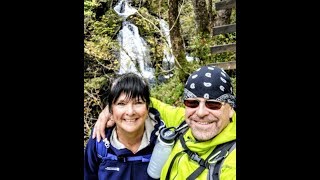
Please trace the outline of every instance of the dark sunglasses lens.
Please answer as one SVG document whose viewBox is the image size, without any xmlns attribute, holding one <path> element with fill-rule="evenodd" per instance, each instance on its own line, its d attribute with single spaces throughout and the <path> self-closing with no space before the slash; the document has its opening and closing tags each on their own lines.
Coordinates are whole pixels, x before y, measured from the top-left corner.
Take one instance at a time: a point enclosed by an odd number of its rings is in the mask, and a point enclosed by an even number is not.
<svg viewBox="0 0 320 180">
<path fill-rule="evenodd" d="M 221 108 L 222 104 L 223 103 L 212 101 L 206 101 L 205 106 L 206 104 L 206 107 L 213 110 L 217 110 Z"/>
<path fill-rule="evenodd" d="M 199 103 L 197 100 L 184 100 L 185 107 L 186 106 L 191 108 L 195 108 L 198 107 Z"/>
</svg>

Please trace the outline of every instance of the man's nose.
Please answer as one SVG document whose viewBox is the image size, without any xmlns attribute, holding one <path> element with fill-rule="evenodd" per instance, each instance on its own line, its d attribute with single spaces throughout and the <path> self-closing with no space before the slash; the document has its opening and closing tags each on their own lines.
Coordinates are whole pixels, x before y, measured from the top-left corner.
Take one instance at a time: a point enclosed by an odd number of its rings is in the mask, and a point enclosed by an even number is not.
<svg viewBox="0 0 320 180">
<path fill-rule="evenodd" d="M 209 114 L 209 111 L 207 109 L 205 105 L 205 102 L 200 102 L 200 103 L 196 112 L 196 113 L 199 117 L 203 117 Z"/>
</svg>

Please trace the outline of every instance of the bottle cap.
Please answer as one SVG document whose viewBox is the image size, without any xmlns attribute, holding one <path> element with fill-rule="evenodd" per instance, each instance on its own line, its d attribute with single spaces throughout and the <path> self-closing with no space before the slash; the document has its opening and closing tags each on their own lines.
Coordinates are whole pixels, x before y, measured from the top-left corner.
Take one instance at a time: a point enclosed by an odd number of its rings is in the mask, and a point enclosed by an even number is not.
<svg viewBox="0 0 320 180">
<path fill-rule="evenodd" d="M 178 134 L 174 132 L 176 131 L 171 131 L 171 129 L 170 131 L 171 127 L 167 128 L 162 128 L 160 131 L 160 132 L 159 136 L 161 140 L 167 143 L 169 143 L 173 142 L 175 138 L 177 135 Z"/>
</svg>

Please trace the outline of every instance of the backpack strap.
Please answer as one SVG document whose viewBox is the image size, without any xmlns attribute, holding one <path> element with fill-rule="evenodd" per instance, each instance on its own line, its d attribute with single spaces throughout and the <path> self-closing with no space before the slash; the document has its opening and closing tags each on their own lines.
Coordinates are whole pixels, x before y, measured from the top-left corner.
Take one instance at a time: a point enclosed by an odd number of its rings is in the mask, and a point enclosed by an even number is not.
<svg viewBox="0 0 320 180">
<path fill-rule="evenodd" d="M 191 159 L 195 161 L 200 165 L 187 179 L 188 180 L 193 180 L 197 178 L 203 171 L 205 168 L 209 168 L 208 160 L 218 149 L 219 148 L 215 148 L 206 159 L 207 160 L 203 160 L 197 153 L 190 150 L 186 145 L 183 136 L 185 134 L 186 130 L 183 130 L 185 131 L 178 136 L 180 137 L 178 137 L 184 150 L 176 154 L 173 159 L 172 159 L 168 169 L 168 172 L 166 176 L 166 180 L 169 180 L 170 178 L 171 169 L 176 158 L 182 154 L 182 153 L 186 153 Z"/>
<path fill-rule="evenodd" d="M 111 129 L 110 131 L 109 129 L 105 131 L 106 135 L 106 137 L 109 137 L 107 138 L 106 138 L 101 141 L 100 142 L 96 141 L 96 147 L 97 153 L 99 158 L 103 158 L 102 159 L 106 157 L 108 153 L 107 152 L 108 148 L 110 147 L 110 143 L 108 139 L 109 138 L 110 138 L 111 133 Z"/>
<path fill-rule="evenodd" d="M 235 140 L 223 144 L 217 145 L 217 146 L 204 161 L 197 153 L 191 151 L 185 144 L 184 138 L 181 135 L 180 139 L 182 146 L 186 149 L 188 149 L 186 151 L 190 158 L 195 161 L 200 165 L 187 179 L 188 180 L 193 180 L 197 178 L 204 170 L 206 168 L 207 168 L 212 171 L 209 171 L 209 179 L 213 178 L 213 180 L 217 180 L 219 179 L 218 175 L 222 160 L 229 154 L 229 149 L 235 144 Z"/>
<path fill-rule="evenodd" d="M 213 159 L 213 163 L 210 164 L 209 168 L 208 179 L 211 180 L 219 180 L 219 178 L 221 166 L 223 163 L 225 159 L 230 153 L 231 152 L 236 148 L 236 140 L 234 140 L 223 144 L 223 146 L 221 152 Z"/>
<path fill-rule="evenodd" d="M 109 153 L 108 152 L 107 157 L 104 158 L 107 160 L 111 160 L 123 162 L 134 161 L 149 162 L 151 157 L 151 154 L 145 155 L 135 156 L 123 157 L 119 156 L 119 157 L 113 154 Z"/>
<path fill-rule="evenodd" d="M 175 139 L 176 142 L 177 138 L 180 138 L 180 136 L 182 137 L 184 135 L 188 128 L 188 126 L 184 120 L 175 130 L 177 133 L 177 135 Z M 186 152 L 186 149 L 184 149 L 184 150 L 176 154 L 175 155 L 171 161 L 169 166 L 168 171 L 166 175 L 166 180 L 169 180 L 170 178 L 171 171 L 173 164 L 175 161 L 177 157 Z"/>
<path fill-rule="evenodd" d="M 151 117 L 152 117 L 158 122 L 154 127 L 155 130 L 151 132 L 150 143 L 150 145 L 155 145 L 157 141 L 158 134 L 160 130 L 161 129 L 167 126 L 166 125 L 165 123 L 161 118 L 159 111 L 154 108 L 150 107 L 149 110 L 149 115 L 151 115 Z"/>
<path fill-rule="evenodd" d="M 205 168 L 208 168 L 208 163 L 207 165 L 208 159 L 217 151 L 213 150 L 208 157 L 204 160 L 195 152 L 191 151 L 185 144 L 184 138 L 182 137 L 180 137 L 180 140 L 182 145 L 186 150 L 187 148 L 187 153 L 192 160 L 196 161 L 200 165 L 192 174 L 188 176 L 187 180 L 193 180 L 197 177 L 203 172 Z"/>
</svg>

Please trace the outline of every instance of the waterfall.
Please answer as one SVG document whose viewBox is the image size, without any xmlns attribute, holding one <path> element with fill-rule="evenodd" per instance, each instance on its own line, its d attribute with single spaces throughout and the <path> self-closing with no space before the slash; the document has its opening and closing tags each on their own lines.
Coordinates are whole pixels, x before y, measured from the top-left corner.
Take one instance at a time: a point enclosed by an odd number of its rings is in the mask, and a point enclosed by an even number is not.
<svg viewBox="0 0 320 180">
<path fill-rule="evenodd" d="M 125 19 L 129 16 L 137 12 L 137 10 L 133 8 L 128 4 L 128 0 L 120 0 L 116 6 L 115 5 L 114 9 L 118 15 L 124 18 Z"/>
<path fill-rule="evenodd" d="M 128 72 L 133 72 L 141 75 L 149 80 L 150 85 L 154 78 L 154 70 L 151 65 L 150 57 L 149 48 L 147 44 L 144 39 L 140 36 L 138 28 L 130 22 L 125 20 L 127 17 L 137 12 L 137 10 L 133 8 L 129 5 L 127 0 L 120 0 L 118 4 L 114 8 L 118 15 L 123 18 L 122 28 L 119 32 L 117 39 L 121 46 L 120 51 L 120 55 L 119 59 L 120 63 L 119 75 Z"/>
<path fill-rule="evenodd" d="M 134 14 L 138 11 L 129 5 L 128 0 L 119 0 L 117 4 L 114 9 L 119 16 L 121 16 L 123 20 L 122 24 L 122 28 L 119 32 L 117 39 L 121 47 L 120 49 L 119 62 L 120 65 L 119 74 L 122 74 L 128 72 L 133 72 L 139 74 L 148 79 L 151 86 L 154 81 L 154 69 L 152 66 L 149 49 L 150 49 L 144 39 L 140 35 L 137 26 L 126 20 L 129 16 Z M 162 63 L 162 68 L 165 70 L 171 70 L 174 65 L 174 57 L 172 54 L 171 44 L 169 31 L 168 24 L 163 19 L 159 19 L 160 29 L 164 35 L 166 40 L 166 45 L 163 51 L 164 55 Z M 162 78 L 168 78 L 172 76 L 172 72 Z M 162 81 L 161 79 L 158 80 Z"/>
<path fill-rule="evenodd" d="M 135 25 L 127 21 L 123 21 L 122 28 L 119 33 L 117 38 L 121 46 L 120 53 L 120 67 L 119 74 L 122 74 L 128 72 L 133 72 L 139 74 L 148 79 L 152 79 L 154 75 L 153 76 L 154 71 L 151 65 L 150 59 L 149 48 L 146 42 L 140 37 L 138 29 Z"/>
</svg>

